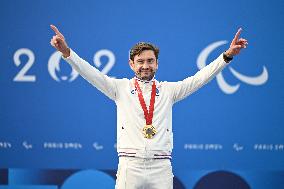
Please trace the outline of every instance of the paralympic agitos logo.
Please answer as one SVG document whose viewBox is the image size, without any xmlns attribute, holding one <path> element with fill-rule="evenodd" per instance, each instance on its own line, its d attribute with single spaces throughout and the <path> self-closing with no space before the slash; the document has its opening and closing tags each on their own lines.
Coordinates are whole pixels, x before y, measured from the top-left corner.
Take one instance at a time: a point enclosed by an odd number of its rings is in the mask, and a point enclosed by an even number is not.
<svg viewBox="0 0 284 189">
<path fill-rule="evenodd" d="M 262 85 L 266 83 L 268 79 L 268 72 L 265 66 L 263 66 L 263 70 L 262 73 L 257 76 L 252 77 L 252 76 L 243 75 L 234 69 L 233 69 L 231 65 L 229 65 L 229 69 L 236 78 L 244 83 L 255 86 Z M 223 40 L 224 41 L 219 41 L 209 44 L 206 48 L 202 50 L 197 59 L 197 66 L 200 70 L 206 66 L 206 62 L 207 58 L 212 51 L 220 46 L 221 46 L 228 43 L 227 41 Z M 222 72 L 220 72 L 216 77 L 218 85 L 223 92 L 227 94 L 232 94 L 236 92 L 239 88 L 240 87 L 240 83 L 239 83 L 235 85 L 231 85 L 226 82 L 222 74 Z"/>
</svg>

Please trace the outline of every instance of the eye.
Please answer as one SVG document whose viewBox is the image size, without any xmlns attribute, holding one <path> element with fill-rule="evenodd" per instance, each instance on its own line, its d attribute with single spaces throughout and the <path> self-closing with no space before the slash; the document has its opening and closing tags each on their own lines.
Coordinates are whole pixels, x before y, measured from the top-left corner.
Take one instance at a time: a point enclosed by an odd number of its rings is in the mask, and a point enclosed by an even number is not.
<svg viewBox="0 0 284 189">
<path fill-rule="evenodd" d="M 150 64 L 153 64 L 154 63 L 154 59 L 149 59 L 146 61 Z"/>
</svg>

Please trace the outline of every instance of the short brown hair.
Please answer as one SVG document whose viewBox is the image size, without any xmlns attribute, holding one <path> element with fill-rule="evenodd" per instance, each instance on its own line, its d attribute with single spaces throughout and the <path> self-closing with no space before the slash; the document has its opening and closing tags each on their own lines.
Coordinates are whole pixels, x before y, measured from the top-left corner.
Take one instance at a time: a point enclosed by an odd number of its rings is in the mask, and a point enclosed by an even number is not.
<svg viewBox="0 0 284 189">
<path fill-rule="evenodd" d="M 154 53 L 157 60 L 158 58 L 159 52 L 159 48 L 152 44 L 147 42 L 140 42 L 136 44 L 131 48 L 130 52 L 130 56 L 129 56 L 132 61 L 134 61 L 134 57 L 137 55 L 140 55 L 142 51 L 147 50 L 152 50 Z"/>
</svg>

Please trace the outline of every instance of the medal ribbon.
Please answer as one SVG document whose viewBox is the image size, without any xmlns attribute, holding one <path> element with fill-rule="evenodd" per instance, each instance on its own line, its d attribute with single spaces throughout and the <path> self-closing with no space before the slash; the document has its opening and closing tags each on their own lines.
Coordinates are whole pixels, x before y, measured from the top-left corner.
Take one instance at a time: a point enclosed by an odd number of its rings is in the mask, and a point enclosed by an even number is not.
<svg viewBox="0 0 284 189">
<path fill-rule="evenodd" d="M 138 91 L 138 96 L 140 104 L 143 110 L 145 119 L 146 121 L 146 125 L 151 125 L 152 123 L 154 108 L 155 99 L 156 93 L 156 88 L 155 81 L 153 81 L 151 95 L 150 103 L 149 108 L 149 112 L 147 109 L 146 105 L 141 89 L 137 80 L 136 78 L 135 81 L 135 86 L 137 93 Z"/>
</svg>

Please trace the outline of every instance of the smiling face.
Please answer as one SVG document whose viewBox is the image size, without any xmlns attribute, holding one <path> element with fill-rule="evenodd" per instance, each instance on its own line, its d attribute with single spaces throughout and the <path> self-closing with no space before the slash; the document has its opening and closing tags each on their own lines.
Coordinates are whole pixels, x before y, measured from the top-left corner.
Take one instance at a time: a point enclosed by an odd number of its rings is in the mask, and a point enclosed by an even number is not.
<svg viewBox="0 0 284 189">
<path fill-rule="evenodd" d="M 151 80 L 154 76 L 158 68 L 158 62 L 153 50 L 143 50 L 141 53 L 134 56 L 133 60 L 129 59 L 129 64 L 131 68 L 135 73 L 136 77 L 137 77 L 142 80 L 147 80 L 147 81 Z"/>
</svg>

